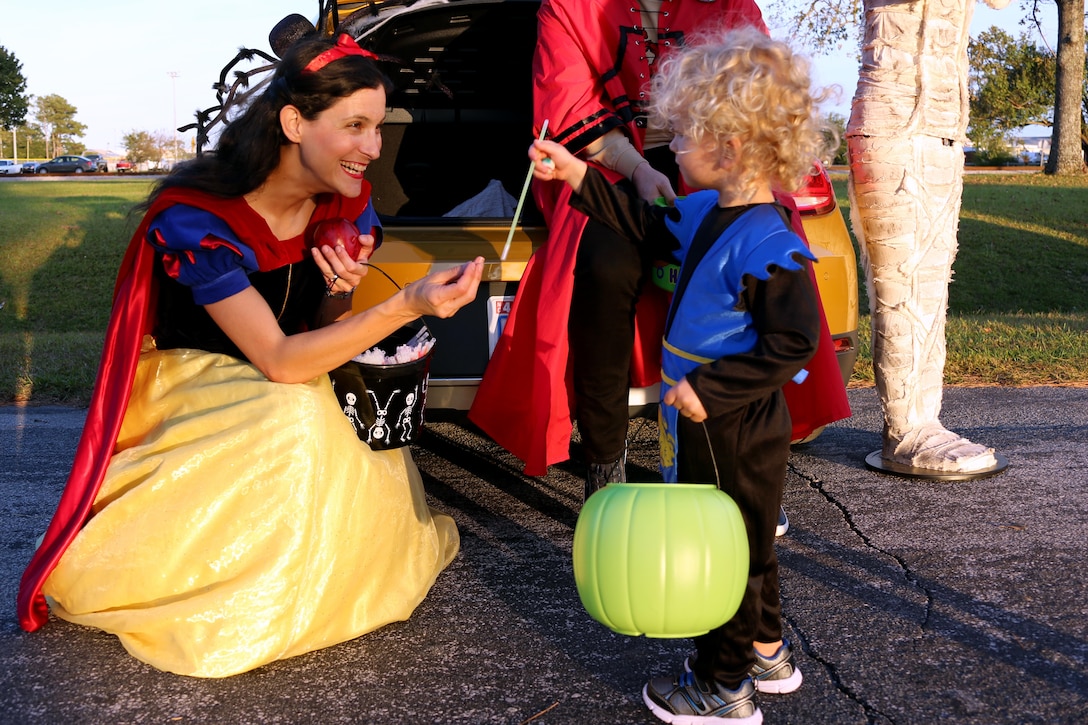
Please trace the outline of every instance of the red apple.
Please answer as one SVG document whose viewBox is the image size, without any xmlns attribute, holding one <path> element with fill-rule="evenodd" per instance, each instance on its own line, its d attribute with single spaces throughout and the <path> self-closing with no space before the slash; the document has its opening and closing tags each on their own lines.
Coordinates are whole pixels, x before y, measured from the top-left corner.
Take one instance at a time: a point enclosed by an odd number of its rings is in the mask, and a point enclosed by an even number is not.
<svg viewBox="0 0 1088 725">
<path fill-rule="evenodd" d="M 353 259 L 357 259 L 361 246 L 358 238 L 360 233 L 357 227 L 350 220 L 343 218 L 330 218 L 316 223 L 310 226 L 307 231 L 309 246 L 328 246 L 334 248 L 339 245 L 344 247 L 349 256 Z"/>
</svg>

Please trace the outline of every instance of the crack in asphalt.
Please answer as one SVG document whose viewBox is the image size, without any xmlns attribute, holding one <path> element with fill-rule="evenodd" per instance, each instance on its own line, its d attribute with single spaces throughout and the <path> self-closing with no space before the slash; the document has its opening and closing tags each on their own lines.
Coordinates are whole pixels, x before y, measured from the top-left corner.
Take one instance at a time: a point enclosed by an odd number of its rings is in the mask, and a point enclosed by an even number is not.
<svg viewBox="0 0 1088 725">
<path fill-rule="evenodd" d="M 909 585 L 924 594 L 925 599 L 924 614 L 920 626 L 923 632 L 928 629 L 934 603 L 933 593 L 919 579 L 905 559 L 876 545 L 855 522 L 848 508 L 824 487 L 822 480 L 818 476 L 802 471 L 791 459 L 788 463 L 788 471 L 804 481 L 808 487 L 817 493 L 828 503 L 837 509 L 851 531 L 870 549 L 895 561 Z M 850 688 L 842 679 L 835 664 L 812 650 L 808 639 L 794 620 L 783 613 L 783 618 L 788 622 L 798 638 L 804 652 L 823 666 L 837 689 L 865 710 L 868 724 L 872 725 L 882 718 L 893 723 L 896 721 L 865 700 L 861 695 Z"/>
</svg>

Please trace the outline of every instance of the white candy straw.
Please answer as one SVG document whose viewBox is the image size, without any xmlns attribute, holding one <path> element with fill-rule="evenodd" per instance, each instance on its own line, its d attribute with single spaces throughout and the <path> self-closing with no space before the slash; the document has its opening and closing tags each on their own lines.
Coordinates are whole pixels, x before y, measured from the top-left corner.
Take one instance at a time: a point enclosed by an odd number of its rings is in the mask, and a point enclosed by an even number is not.
<svg viewBox="0 0 1088 725">
<path fill-rule="evenodd" d="M 517 203 L 512 222 L 507 239 L 500 257 L 500 261 L 505 261 L 507 257 L 515 230 L 520 218 L 521 211 L 530 186 L 533 174 L 534 163 L 530 163 L 529 169 L 524 183 L 522 191 Z M 549 121 L 547 119 L 543 122 L 540 134 L 539 139 L 543 140 L 547 131 Z"/>
</svg>

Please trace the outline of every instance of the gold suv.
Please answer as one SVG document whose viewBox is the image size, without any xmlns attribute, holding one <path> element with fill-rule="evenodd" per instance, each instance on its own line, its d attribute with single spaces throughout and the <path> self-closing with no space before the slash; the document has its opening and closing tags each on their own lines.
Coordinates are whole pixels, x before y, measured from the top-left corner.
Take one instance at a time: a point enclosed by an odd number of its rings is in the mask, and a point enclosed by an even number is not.
<svg viewBox="0 0 1088 725">
<path fill-rule="evenodd" d="M 382 156 L 368 168 L 375 206 L 383 220 L 385 242 L 370 261 L 392 280 L 372 272 L 354 295 L 357 308 L 369 306 L 430 271 L 482 255 L 487 261 L 478 299 L 448 320 L 426 320 L 438 341 L 431 368 L 427 402 L 428 410 L 468 410 L 530 255 L 548 236 L 540 216 L 528 198 L 505 261 L 499 261 L 512 223 L 512 203 L 521 193 L 528 167 L 527 150 L 531 142 L 531 66 L 539 0 L 462 0 L 446 3 L 376 0 L 369 2 L 341 2 L 317 23 L 325 32 L 350 33 L 364 47 L 404 62 L 388 68 L 396 89 L 390 96 Z M 822 172 L 795 196 L 809 242 L 818 258 L 815 273 L 845 381 L 851 374 L 857 354 L 858 295 L 856 255 L 826 172 Z M 632 410 L 657 402 L 656 389 L 631 391 Z"/>
</svg>

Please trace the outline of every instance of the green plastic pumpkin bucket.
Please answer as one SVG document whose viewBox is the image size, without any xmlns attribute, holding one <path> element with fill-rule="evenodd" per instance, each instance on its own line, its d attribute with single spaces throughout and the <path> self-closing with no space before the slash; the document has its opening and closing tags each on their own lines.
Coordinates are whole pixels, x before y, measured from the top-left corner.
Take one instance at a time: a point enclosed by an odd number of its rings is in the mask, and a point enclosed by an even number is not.
<svg viewBox="0 0 1088 725">
<path fill-rule="evenodd" d="M 575 528 L 573 544 L 573 571 L 582 605 L 594 619 L 620 634 L 661 638 L 693 637 L 704 634 L 728 621 L 738 609 L 748 582 L 749 547 L 743 516 L 734 500 L 712 484 L 612 483 L 589 498 L 581 510 Z"/>
</svg>

